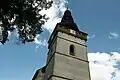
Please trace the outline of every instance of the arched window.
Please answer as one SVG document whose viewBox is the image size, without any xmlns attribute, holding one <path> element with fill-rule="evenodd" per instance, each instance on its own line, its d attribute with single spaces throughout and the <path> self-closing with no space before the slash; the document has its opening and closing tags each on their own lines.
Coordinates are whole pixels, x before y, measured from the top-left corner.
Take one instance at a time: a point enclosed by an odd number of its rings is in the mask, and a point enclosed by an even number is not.
<svg viewBox="0 0 120 80">
<path fill-rule="evenodd" d="M 76 56 L 75 55 L 75 49 L 74 45 L 70 45 L 70 55 Z"/>
</svg>

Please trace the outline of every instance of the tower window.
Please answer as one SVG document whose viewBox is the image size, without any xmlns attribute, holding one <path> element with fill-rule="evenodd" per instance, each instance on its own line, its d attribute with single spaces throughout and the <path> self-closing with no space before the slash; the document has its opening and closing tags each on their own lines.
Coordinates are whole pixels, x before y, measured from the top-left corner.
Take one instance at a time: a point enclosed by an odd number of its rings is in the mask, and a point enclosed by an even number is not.
<svg viewBox="0 0 120 80">
<path fill-rule="evenodd" d="M 75 49 L 74 45 L 70 45 L 70 55 L 76 56 L 75 55 Z"/>
</svg>

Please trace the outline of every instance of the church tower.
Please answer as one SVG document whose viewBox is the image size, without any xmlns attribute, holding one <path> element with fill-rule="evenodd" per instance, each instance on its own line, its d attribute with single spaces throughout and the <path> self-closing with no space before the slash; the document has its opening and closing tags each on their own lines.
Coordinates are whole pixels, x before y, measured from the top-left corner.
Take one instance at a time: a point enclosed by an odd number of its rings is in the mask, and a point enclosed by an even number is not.
<svg viewBox="0 0 120 80">
<path fill-rule="evenodd" d="M 90 79 L 90 75 L 89 64 L 87 54 L 87 48 L 86 44 L 87 38 L 87 33 L 85 33 L 79 30 L 75 22 L 74 21 L 70 11 L 68 10 L 67 9 L 64 13 L 63 17 L 60 23 L 57 23 L 57 24 L 53 32 L 50 37 L 49 41 L 48 42 L 48 49 L 49 49 L 47 61 L 44 77 L 44 79 L 42 80 L 92 80 Z"/>
</svg>

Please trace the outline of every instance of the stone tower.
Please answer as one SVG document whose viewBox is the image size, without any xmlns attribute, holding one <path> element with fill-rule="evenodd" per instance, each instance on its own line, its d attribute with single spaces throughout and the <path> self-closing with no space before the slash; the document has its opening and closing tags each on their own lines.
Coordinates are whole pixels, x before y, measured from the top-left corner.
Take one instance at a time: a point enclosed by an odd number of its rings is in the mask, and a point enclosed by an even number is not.
<svg viewBox="0 0 120 80">
<path fill-rule="evenodd" d="M 75 24 L 70 11 L 68 10 L 66 10 L 60 23 L 57 24 L 48 42 L 49 45 L 48 48 L 49 49 L 47 62 L 46 67 L 45 80 L 90 80 L 89 61 L 88 63 L 87 52 L 87 48 L 86 44 L 87 38 L 87 34 L 83 32 L 81 32 L 78 28 L 76 24 Z"/>
<path fill-rule="evenodd" d="M 48 42 L 49 45 L 48 46 L 49 51 L 48 54 L 46 65 L 44 68 L 45 71 L 43 72 L 44 76 L 42 74 L 42 79 L 32 79 L 35 80 L 91 80 L 90 77 L 89 64 L 87 54 L 87 48 L 86 44 L 87 38 L 87 34 L 79 30 L 76 24 L 73 19 L 70 11 L 68 10 L 67 9 L 64 13 L 63 17 L 60 23 L 57 23 L 57 24 L 53 32 L 50 37 L 49 41 Z"/>
</svg>

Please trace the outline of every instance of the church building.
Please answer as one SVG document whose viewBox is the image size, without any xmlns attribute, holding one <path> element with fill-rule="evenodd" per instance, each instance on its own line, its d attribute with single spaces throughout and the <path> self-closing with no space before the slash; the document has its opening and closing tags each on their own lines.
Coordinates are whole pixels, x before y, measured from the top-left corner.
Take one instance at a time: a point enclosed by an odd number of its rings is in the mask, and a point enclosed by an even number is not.
<svg viewBox="0 0 120 80">
<path fill-rule="evenodd" d="M 42 68 L 37 70 L 35 74 L 32 79 L 33 80 L 91 80 L 90 76 L 89 63 L 87 55 L 87 46 L 86 44 L 87 40 L 87 36 L 88 34 L 79 30 L 75 22 L 74 21 L 72 16 L 70 10 L 67 9 L 64 13 L 63 17 L 62 18 L 61 22 L 57 23 L 55 28 L 50 37 L 48 41 L 48 47 L 49 51 L 48 53 L 46 65 Z"/>
</svg>

